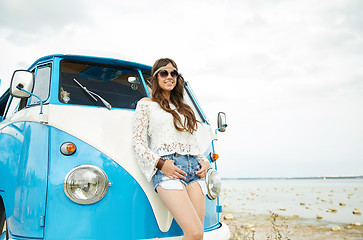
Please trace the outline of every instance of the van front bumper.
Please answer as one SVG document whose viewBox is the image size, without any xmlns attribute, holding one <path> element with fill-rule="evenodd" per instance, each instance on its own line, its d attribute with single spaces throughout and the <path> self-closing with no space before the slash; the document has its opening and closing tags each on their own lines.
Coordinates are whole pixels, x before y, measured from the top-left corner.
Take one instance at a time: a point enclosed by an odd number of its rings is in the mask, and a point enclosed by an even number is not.
<svg viewBox="0 0 363 240">
<path fill-rule="evenodd" d="M 205 232 L 204 231 L 204 235 L 203 239 L 206 240 L 229 240 L 230 238 L 230 232 L 229 227 L 225 224 L 221 222 L 220 225 L 220 227 L 211 231 Z M 153 238 L 153 239 L 172 240 L 182 240 L 183 236 L 179 236 L 177 237 L 158 238 Z M 0 240 L 5 240 L 5 233 L 0 236 Z M 146 240 L 153 240 L 151 239 L 143 239 Z M 24 240 L 26 238 L 20 238 Z M 13 239 L 17 239 L 15 238 L 10 238 Z"/>
<path fill-rule="evenodd" d="M 203 239 L 206 240 L 229 240 L 230 238 L 230 231 L 228 226 L 224 223 L 220 222 L 220 227 L 216 229 L 206 232 L 204 232 L 204 236 Z M 183 236 L 180 236 L 176 237 L 159 238 L 147 239 L 143 239 L 146 240 L 153 240 L 157 239 L 166 240 L 182 240 Z"/>
</svg>

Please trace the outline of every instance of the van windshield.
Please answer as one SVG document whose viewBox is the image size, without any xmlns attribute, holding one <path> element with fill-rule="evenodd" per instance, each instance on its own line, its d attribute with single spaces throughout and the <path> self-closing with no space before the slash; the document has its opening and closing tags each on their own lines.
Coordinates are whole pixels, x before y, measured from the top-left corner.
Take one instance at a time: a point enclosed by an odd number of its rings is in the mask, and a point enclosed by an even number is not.
<svg viewBox="0 0 363 240">
<path fill-rule="evenodd" d="M 65 60 L 61 61 L 60 74 L 59 98 L 60 102 L 67 104 L 86 105 L 106 107 L 98 97 L 94 98 L 85 92 L 77 83 L 77 81 L 88 90 L 95 93 L 111 104 L 112 108 L 120 108 L 135 109 L 138 100 L 146 96 L 146 93 L 137 73 L 134 69 L 110 66 L 76 62 Z"/>
</svg>

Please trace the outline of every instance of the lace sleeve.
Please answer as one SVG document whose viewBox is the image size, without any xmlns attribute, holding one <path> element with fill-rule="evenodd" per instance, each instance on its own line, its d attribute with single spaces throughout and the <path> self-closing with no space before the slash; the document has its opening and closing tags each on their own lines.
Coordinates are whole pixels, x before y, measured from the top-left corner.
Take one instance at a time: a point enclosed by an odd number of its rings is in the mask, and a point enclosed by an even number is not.
<svg viewBox="0 0 363 240">
<path fill-rule="evenodd" d="M 133 134 L 133 144 L 132 144 L 136 159 L 137 159 L 141 170 L 149 182 L 154 174 L 157 170 L 155 167 L 155 165 L 160 156 L 152 152 L 148 146 L 148 135 L 147 135 L 149 120 L 149 107 L 150 107 L 147 103 L 139 102 L 137 105 L 135 112 L 135 116 Z"/>
</svg>

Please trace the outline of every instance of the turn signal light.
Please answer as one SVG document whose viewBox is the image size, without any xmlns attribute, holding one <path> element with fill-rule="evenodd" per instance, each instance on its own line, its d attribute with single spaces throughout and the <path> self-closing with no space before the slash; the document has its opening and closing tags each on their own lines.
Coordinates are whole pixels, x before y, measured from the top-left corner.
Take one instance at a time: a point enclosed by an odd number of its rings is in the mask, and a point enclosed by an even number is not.
<svg viewBox="0 0 363 240">
<path fill-rule="evenodd" d="M 211 158 L 213 162 L 217 160 L 219 157 L 219 155 L 215 153 L 213 153 L 212 155 L 211 153 Z"/>
<path fill-rule="evenodd" d="M 61 153 L 68 156 L 74 154 L 76 150 L 76 145 L 71 142 L 66 142 L 62 144 L 60 148 Z"/>
</svg>

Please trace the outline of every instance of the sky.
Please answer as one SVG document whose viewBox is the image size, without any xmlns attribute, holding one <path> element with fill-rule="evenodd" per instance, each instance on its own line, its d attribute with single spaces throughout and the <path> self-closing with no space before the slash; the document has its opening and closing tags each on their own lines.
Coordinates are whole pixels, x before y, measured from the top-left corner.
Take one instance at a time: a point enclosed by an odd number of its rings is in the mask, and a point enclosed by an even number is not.
<svg viewBox="0 0 363 240">
<path fill-rule="evenodd" d="M 134 0 L 130 1 L 116 0 L 65 0 L 61 1 L 41 0 L 0 0 L 0 93 L 8 88 L 13 71 L 17 69 L 26 69 L 37 59 L 46 55 L 62 53 L 112 57 L 152 65 L 157 58 L 169 57 L 175 60 L 181 73 L 190 84 L 211 124 L 216 129 L 217 112 L 226 112 L 228 127 L 224 133 L 219 133 L 214 149 L 221 156 L 217 161 L 221 177 L 295 177 L 363 175 L 363 0 L 225 0 Z"/>
</svg>

